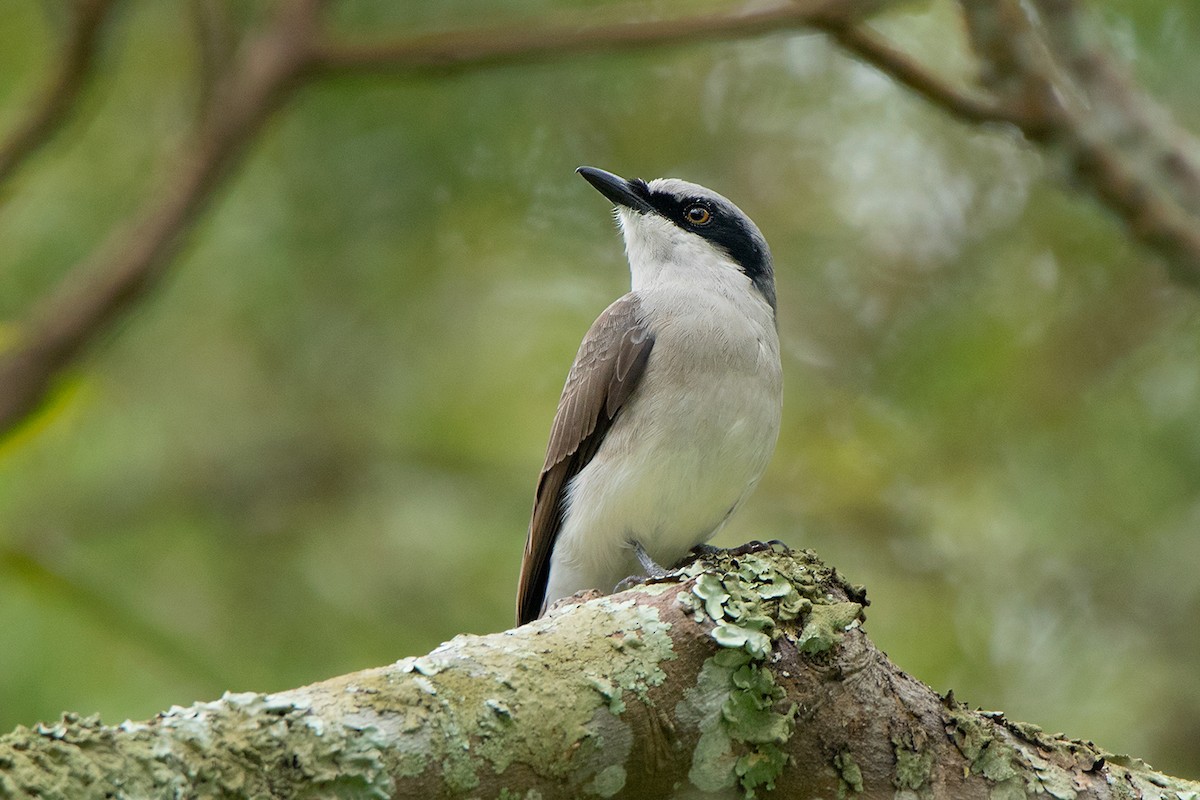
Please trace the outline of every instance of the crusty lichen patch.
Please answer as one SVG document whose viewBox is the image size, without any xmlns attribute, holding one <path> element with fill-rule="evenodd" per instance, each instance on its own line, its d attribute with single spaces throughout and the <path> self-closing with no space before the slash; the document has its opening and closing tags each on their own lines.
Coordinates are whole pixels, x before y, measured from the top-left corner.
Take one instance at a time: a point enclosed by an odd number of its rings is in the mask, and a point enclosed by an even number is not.
<svg viewBox="0 0 1200 800">
<path fill-rule="evenodd" d="M 633 733 L 622 716 L 631 697 L 646 703 L 650 690 L 667 679 L 661 664 L 675 658 L 669 623 L 661 621 L 656 608 L 626 599 L 602 598 L 505 634 L 468 638 L 455 639 L 422 658 L 401 660 L 388 674 L 388 693 L 401 699 L 397 709 L 360 713 L 359 723 L 403 729 L 412 751 L 409 778 L 439 768 L 443 783 L 451 791 L 468 792 L 479 784 L 483 771 L 501 776 L 514 762 L 529 766 L 540 774 L 576 786 L 581 796 L 611 797 L 625 785 L 625 761 L 632 751 Z M 553 637 L 557 645 L 539 651 L 536 644 L 541 636 Z"/>
<path fill-rule="evenodd" d="M 839 800 L 843 800 L 852 794 L 861 794 L 864 790 L 863 779 L 861 769 L 853 758 L 849 751 L 842 751 L 834 756 L 833 765 L 839 777 L 838 796 Z"/>
<path fill-rule="evenodd" d="M 896 762 L 895 783 L 897 789 L 915 791 L 921 789 L 929 779 L 933 764 L 933 753 L 928 748 L 924 732 L 918 729 L 891 736 L 891 741 Z"/>
<path fill-rule="evenodd" d="M 217 701 L 172 709 L 152 721 L 110 728 L 93 718 L 66 717 L 57 724 L 16 731 L 0 740 L 0 797 L 76 798 L 82 786 L 115 796 L 328 797 L 392 797 L 418 786 L 427 795 L 492 793 L 515 764 L 513 790 L 534 775 L 567 786 L 574 797 L 613 797 L 626 791 L 634 735 L 627 717 L 628 706 L 650 702 L 651 691 L 667 679 L 662 665 L 676 657 L 669 627 L 654 606 L 612 596 L 512 631 L 488 636 L 458 638 L 421 657 L 278 694 L 230 694 Z M 516 795 L 535 799 L 536 792 Z"/>
<path fill-rule="evenodd" d="M 133 797 L 206 796 L 235 798 L 265 796 L 286 791 L 297 797 L 391 797 L 393 785 L 381 753 L 385 743 L 371 735 L 333 725 L 313 715 L 307 703 L 298 698 L 242 692 L 188 707 L 174 707 L 147 723 L 126 723 L 115 728 L 101 724 L 98 718 L 66 714 L 57 724 L 20 728 L 4 737 L 4 755 L 0 760 L 0 797 L 36 796 L 49 800 L 113 796 Z"/>
<path fill-rule="evenodd" d="M 702 733 L 693 753 L 689 778 L 697 788 L 710 793 L 738 785 L 746 798 L 754 798 L 759 788 L 771 789 L 789 761 L 785 747 L 794 730 L 796 705 L 784 703 L 784 691 L 777 685 L 769 663 L 776 641 L 785 631 L 778 623 L 806 620 L 799 637 L 806 643 L 805 652 L 816 653 L 831 649 L 845 629 L 861 620 L 863 605 L 851 602 L 833 603 L 822 588 L 829 576 L 816 573 L 823 568 L 812 555 L 771 548 L 770 558 L 754 553 L 739 555 L 720 553 L 699 560 L 681 573 L 695 580 L 690 591 L 678 594 L 679 601 L 697 622 L 711 621 L 711 638 L 722 648 L 702 666 L 698 682 L 676 709 L 680 722 L 694 724 Z"/>
<path fill-rule="evenodd" d="M 992 795 L 1022 797 L 1029 795 L 1042 795 L 1059 800 L 1074 800 L 1078 795 L 1072 776 L 1067 770 L 1040 755 L 1035 748 L 1023 746 L 1019 740 L 1012 739 L 1003 728 L 992 723 L 1002 721 L 1002 715 L 990 712 L 970 712 L 959 705 L 951 705 L 945 712 L 947 727 L 955 744 L 969 764 L 971 772 L 979 774 L 997 785 Z M 1041 731 L 1028 725 L 1031 731 Z"/>
</svg>

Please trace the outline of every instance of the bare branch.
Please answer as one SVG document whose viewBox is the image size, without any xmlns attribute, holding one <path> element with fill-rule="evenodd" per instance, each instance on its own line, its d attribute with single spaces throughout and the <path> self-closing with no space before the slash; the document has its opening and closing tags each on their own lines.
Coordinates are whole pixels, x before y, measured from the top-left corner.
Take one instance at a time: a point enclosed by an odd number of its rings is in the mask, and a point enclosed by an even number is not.
<svg viewBox="0 0 1200 800">
<path fill-rule="evenodd" d="M 750 12 L 717 14 L 687 19 L 499 31 L 445 33 L 372 44 L 320 43 L 314 65 L 329 71 L 367 71 L 394 74 L 444 73 L 586 53 L 624 51 L 665 44 L 738 37 L 795 27 L 824 29 L 839 45 L 960 119 L 974 123 L 1013 124 L 1034 142 L 1070 142 L 1076 170 L 1101 200 L 1127 221 L 1134 235 L 1166 256 L 1179 280 L 1200 285 L 1200 226 L 1193 217 L 1200 206 L 1200 167 L 1185 134 L 1152 123 L 1157 109 L 1098 47 L 1081 52 L 1077 8 L 1074 0 L 1037 0 L 1044 16 L 1056 23 L 1041 26 L 1030 20 L 1015 0 L 962 0 L 973 32 L 973 41 L 985 65 L 983 80 L 991 95 L 954 85 L 903 53 L 862 23 L 862 17 L 887 3 L 798 0 Z M 1097 111 L 1071 114 L 1063 102 L 1070 93 L 1085 93 L 1094 107 L 1115 106 L 1115 117 L 1133 124 L 1102 142 L 1096 139 Z M 1143 163 L 1130 163 L 1126 148 L 1131 134 L 1137 134 L 1145 145 Z M 1064 74 L 1078 86 L 1064 87 Z"/>
<path fill-rule="evenodd" d="M 815 24 L 845 49 L 912 90 L 934 105 L 966 121 L 976 123 L 1008 123 L 1024 127 L 1031 122 L 1014 110 L 990 98 L 957 86 L 932 72 L 863 24 L 839 19 L 829 19 Z"/>
<path fill-rule="evenodd" d="M 9 430 L 36 407 L 58 374 L 85 346 L 148 290 L 175 252 L 219 182 L 293 87 L 319 71 L 358 70 L 385 72 L 440 71 L 483 67 L 588 52 L 603 52 L 710 39 L 744 37 L 800 26 L 828 16 L 835 7 L 843 18 L 856 9 L 865 14 L 890 0 L 797 0 L 754 11 L 673 20 L 445 34 L 374 45 L 335 44 L 322 39 L 318 28 L 321 0 L 289 0 L 271 29 L 250 43 L 225 76 L 214 84 L 212 100 L 193 142 L 183 149 L 168 184 L 84 263 L 76 266 L 21 330 L 17 344 L 0 357 L 0 434 Z"/>
<path fill-rule="evenodd" d="M 1034 0 L 1035 18 L 1019 0 L 961 0 L 975 49 L 984 61 L 983 81 L 1009 105 L 1022 110 L 1015 122 L 1033 140 L 1051 144 L 1077 179 L 1127 224 L 1131 234 L 1163 255 L 1174 279 L 1196 288 L 1200 280 L 1200 144 L 1170 122 L 1169 116 L 1154 100 L 1138 88 L 1094 34 L 1090 35 L 1076 0 Z"/>
<path fill-rule="evenodd" d="M 1059 57 L 1063 72 L 1078 90 L 1066 100 L 1077 100 L 1076 117 L 1087 112 L 1087 126 L 1113 145 L 1119 145 L 1140 172 L 1159 183 L 1182 206 L 1194 214 L 1200 212 L 1200 144 L 1191 134 L 1174 124 L 1167 112 L 1137 86 L 1106 46 L 1093 20 L 1086 19 L 1075 0 L 1035 0 L 1041 26 L 1049 46 Z"/>
<path fill-rule="evenodd" d="M 114 4 L 114 0 L 79 0 L 72 6 L 67 35 L 54 60 L 57 68 L 38 97 L 29 114 L 9 134 L 0 145 L 0 184 L 8 180 L 24 160 L 48 141 L 59 126 L 66 120 L 85 82 L 92 65 L 102 24 Z"/>
<path fill-rule="evenodd" d="M 527 63 L 567 55 L 627 51 L 672 44 L 741 38 L 812 25 L 815 21 L 828 18 L 835 7 L 842 16 L 864 3 L 833 0 L 794 0 L 762 8 L 683 18 L 603 24 L 589 22 L 573 25 L 560 24 L 548 28 L 527 26 L 519 28 L 442 33 L 375 43 L 356 44 L 325 41 L 317 48 L 314 66 L 333 71 L 365 71 L 387 73 L 443 73 L 515 63 Z"/>
<path fill-rule="evenodd" d="M 444 33 L 377 43 L 342 43 L 329 40 L 318 27 L 321 0 L 290 0 L 269 30 L 249 43 L 212 90 L 213 97 L 194 140 L 180 155 L 177 169 L 163 190 L 86 262 L 76 267 L 23 328 L 17 346 L 0 356 L 0 434 L 37 406 L 56 374 L 117 316 L 142 296 L 164 267 L 218 185 L 276 107 L 302 79 L 325 72 L 360 71 L 394 74 L 444 73 L 589 53 L 628 51 L 667 44 L 745 37 L 806 26 L 825 30 L 845 48 L 958 118 L 977 123 L 1000 122 L 1015 125 L 1034 141 L 1054 144 L 1098 198 L 1125 219 L 1134 235 L 1167 256 L 1181 281 L 1200 285 L 1200 171 L 1192 141 L 1163 123 L 1156 106 L 1128 81 L 1101 47 L 1080 45 L 1075 0 L 1035 0 L 1047 22 L 1031 20 L 1018 0 L 962 0 L 973 42 L 985 66 L 982 81 L 991 97 L 958 87 L 924 67 L 863 25 L 862 19 L 892 0 L 795 0 L 749 11 L 666 20 L 558 25 L 554 27 Z M 88 62 L 98 18 L 113 0 L 82 0 L 97 20 L 77 26 L 78 49 L 62 72 L 64 88 L 47 96 L 70 99 Z M 64 99 L 46 103 L 45 122 L 27 128 L 43 131 L 64 113 Z M 1130 121 L 1116 127 L 1100 125 L 1101 109 Z"/>
<path fill-rule="evenodd" d="M 217 186 L 306 67 L 316 28 L 317 3 L 312 0 L 293 0 L 283 8 L 271 28 L 250 43 L 231 72 L 217 88 L 209 110 L 194 141 L 183 148 L 168 184 L 93 256 L 73 269 L 19 333 L 18 342 L 0 358 L 0 432 L 6 431 L 36 407 L 59 371 L 100 331 L 148 290 L 176 250 Z"/>
</svg>

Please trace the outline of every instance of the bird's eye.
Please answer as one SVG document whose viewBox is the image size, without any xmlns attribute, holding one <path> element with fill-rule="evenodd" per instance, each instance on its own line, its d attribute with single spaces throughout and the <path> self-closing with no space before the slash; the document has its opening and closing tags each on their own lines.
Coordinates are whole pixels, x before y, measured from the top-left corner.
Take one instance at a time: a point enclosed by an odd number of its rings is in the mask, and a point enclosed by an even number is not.
<svg viewBox="0 0 1200 800">
<path fill-rule="evenodd" d="M 687 208 L 685 213 L 687 220 L 694 225 L 705 225 L 711 220 L 712 214 L 705 206 L 697 204 Z"/>
</svg>

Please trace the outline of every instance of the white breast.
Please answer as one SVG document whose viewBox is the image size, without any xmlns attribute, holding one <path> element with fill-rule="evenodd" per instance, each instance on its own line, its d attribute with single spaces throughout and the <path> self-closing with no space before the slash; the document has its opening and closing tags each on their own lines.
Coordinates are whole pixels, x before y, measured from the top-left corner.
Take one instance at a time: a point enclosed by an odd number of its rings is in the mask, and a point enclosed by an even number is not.
<svg viewBox="0 0 1200 800">
<path fill-rule="evenodd" d="M 683 557 L 690 548 L 711 538 L 753 489 L 771 457 L 779 431 L 782 389 L 778 342 L 772 309 L 742 275 L 723 268 L 718 275 L 697 276 L 695 262 L 687 276 L 657 275 L 635 287 L 655 334 L 655 343 L 640 384 L 607 433 L 594 459 L 575 477 L 568 490 L 564 521 L 553 552 L 546 597 L 548 603 L 587 588 L 609 591 L 624 577 L 641 572 L 629 544 L 637 539 L 658 563 L 668 567 Z"/>
</svg>

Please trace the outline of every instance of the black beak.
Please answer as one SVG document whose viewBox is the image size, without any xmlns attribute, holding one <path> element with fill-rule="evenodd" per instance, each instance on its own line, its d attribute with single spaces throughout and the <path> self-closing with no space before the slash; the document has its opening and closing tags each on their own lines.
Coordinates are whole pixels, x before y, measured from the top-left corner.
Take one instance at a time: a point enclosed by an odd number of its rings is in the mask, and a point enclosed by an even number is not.
<svg viewBox="0 0 1200 800">
<path fill-rule="evenodd" d="M 639 212 L 649 212 L 653 210 L 649 202 L 649 189 L 646 183 L 639 179 L 630 181 L 608 172 L 594 167 L 582 166 L 575 170 L 605 197 L 615 204 Z"/>
</svg>

